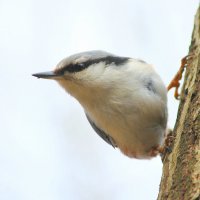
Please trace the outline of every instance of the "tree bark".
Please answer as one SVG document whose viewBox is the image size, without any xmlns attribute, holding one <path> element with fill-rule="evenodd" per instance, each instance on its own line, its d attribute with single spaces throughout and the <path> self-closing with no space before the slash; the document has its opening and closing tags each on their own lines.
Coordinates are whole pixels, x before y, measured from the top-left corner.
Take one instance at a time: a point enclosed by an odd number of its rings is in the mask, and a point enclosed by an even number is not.
<svg viewBox="0 0 200 200">
<path fill-rule="evenodd" d="M 194 29 L 193 31 L 191 45 L 189 49 L 189 54 L 193 54 L 192 58 L 189 62 L 186 70 L 183 87 L 181 92 L 180 101 L 176 123 L 172 135 L 173 139 L 173 143 L 171 145 L 172 152 L 166 154 L 163 163 L 163 171 L 158 198 L 158 200 L 200 200 L 200 7 L 196 14 L 194 24 Z"/>
</svg>

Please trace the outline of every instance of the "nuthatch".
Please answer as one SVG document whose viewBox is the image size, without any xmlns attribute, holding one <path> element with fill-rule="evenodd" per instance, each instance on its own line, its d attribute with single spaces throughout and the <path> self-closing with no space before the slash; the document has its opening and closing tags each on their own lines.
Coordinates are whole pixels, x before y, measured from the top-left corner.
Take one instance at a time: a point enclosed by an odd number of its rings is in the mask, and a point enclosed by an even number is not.
<svg viewBox="0 0 200 200">
<path fill-rule="evenodd" d="M 100 137 L 109 144 L 120 149 L 126 156 L 142 159 L 147 159 L 157 155 L 160 148 L 163 144 L 166 133 L 166 127 L 168 114 L 167 111 L 167 90 L 160 77 L 154 70 L 152 66 L 140 60 L 127 57 L 121 57 L 102 51 L 90 51 L 73 55 L 64 59 L 59 63 L 54 71 L 32 74 L 39 78 L 51 79 L 55 80 L 70 94 L 77 99 L 84 109 L 87 118 L 90 124 Z"/>
</svg>

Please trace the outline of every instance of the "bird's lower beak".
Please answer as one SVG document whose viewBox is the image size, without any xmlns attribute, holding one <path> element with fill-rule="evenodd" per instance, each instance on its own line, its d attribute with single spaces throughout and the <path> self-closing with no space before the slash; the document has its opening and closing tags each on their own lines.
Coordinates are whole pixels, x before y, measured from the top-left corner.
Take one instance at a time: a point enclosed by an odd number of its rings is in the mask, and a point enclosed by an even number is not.
<svg viewBox="0 0 200 200">
<path fill-rule="evenodd" d="M 32 76 L 34 76 L 38 78 L 51 79 L 55 79 L 61 76 L 62 75 L 56 74 L 54 73 L 56 72 L 50 71 L 48 72 L 44 72 L 32 74 Z"/>
</svg>

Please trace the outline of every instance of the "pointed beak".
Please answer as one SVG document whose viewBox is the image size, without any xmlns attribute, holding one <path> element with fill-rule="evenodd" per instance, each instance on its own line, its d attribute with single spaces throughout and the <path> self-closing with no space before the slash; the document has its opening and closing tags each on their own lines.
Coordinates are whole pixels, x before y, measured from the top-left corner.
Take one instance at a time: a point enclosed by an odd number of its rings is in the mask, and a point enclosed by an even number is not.
<svg viewBox="0 0 200 200">
<path fill-rule="evenodd" d="M 49 79 L 57 79 L 55 78 L 62 76 L 59 74 L 55 74 L 55 72 L 51 71 L 47 72 L 44 72 L 32 74 L 32 76 L 34 76 L 38 78 Z"/>
</svg>

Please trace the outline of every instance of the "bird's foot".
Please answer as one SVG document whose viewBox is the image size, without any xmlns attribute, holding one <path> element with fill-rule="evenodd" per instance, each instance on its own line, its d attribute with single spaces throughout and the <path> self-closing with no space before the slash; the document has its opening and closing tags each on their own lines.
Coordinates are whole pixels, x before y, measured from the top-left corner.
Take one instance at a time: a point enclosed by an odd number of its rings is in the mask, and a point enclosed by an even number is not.
<svg viewBox="0 0 200 200">
<path fill-rule="evenodd" d="M 166 136 L 165 140 L 163 145 L 159 145 L 155 146 L 150 150 L 149 155 L 152 157 L 154 157 L 158 155 L 159 153 L 163 162 L 165 158 L 167 153 L 171 153 L 172 152 L 172 148 L 171 147 L 175 137 L 173 136 L 172 135 L 172 130 L 169 129 L 167 130 L 168 134 Z"/>
<path fill-rule="evenodd" d="M 188 55 L 183 58 L 182 57 L 181 64 L 181 65 L 178 71 L 174 77 L 171 81 L 167 88 L 168 92 L 171 88 L 175 87 L 174 97 L 177 99 L 179 99 L 180 95 L 178 91 L 180 85 L 179 81 L 181 80 L 182 76 L 183 73 L 185 68 L 190 65 L 189 61 L 193 58 L 194 55 L 192 54 L 190 54 Z"/>
</svg>

